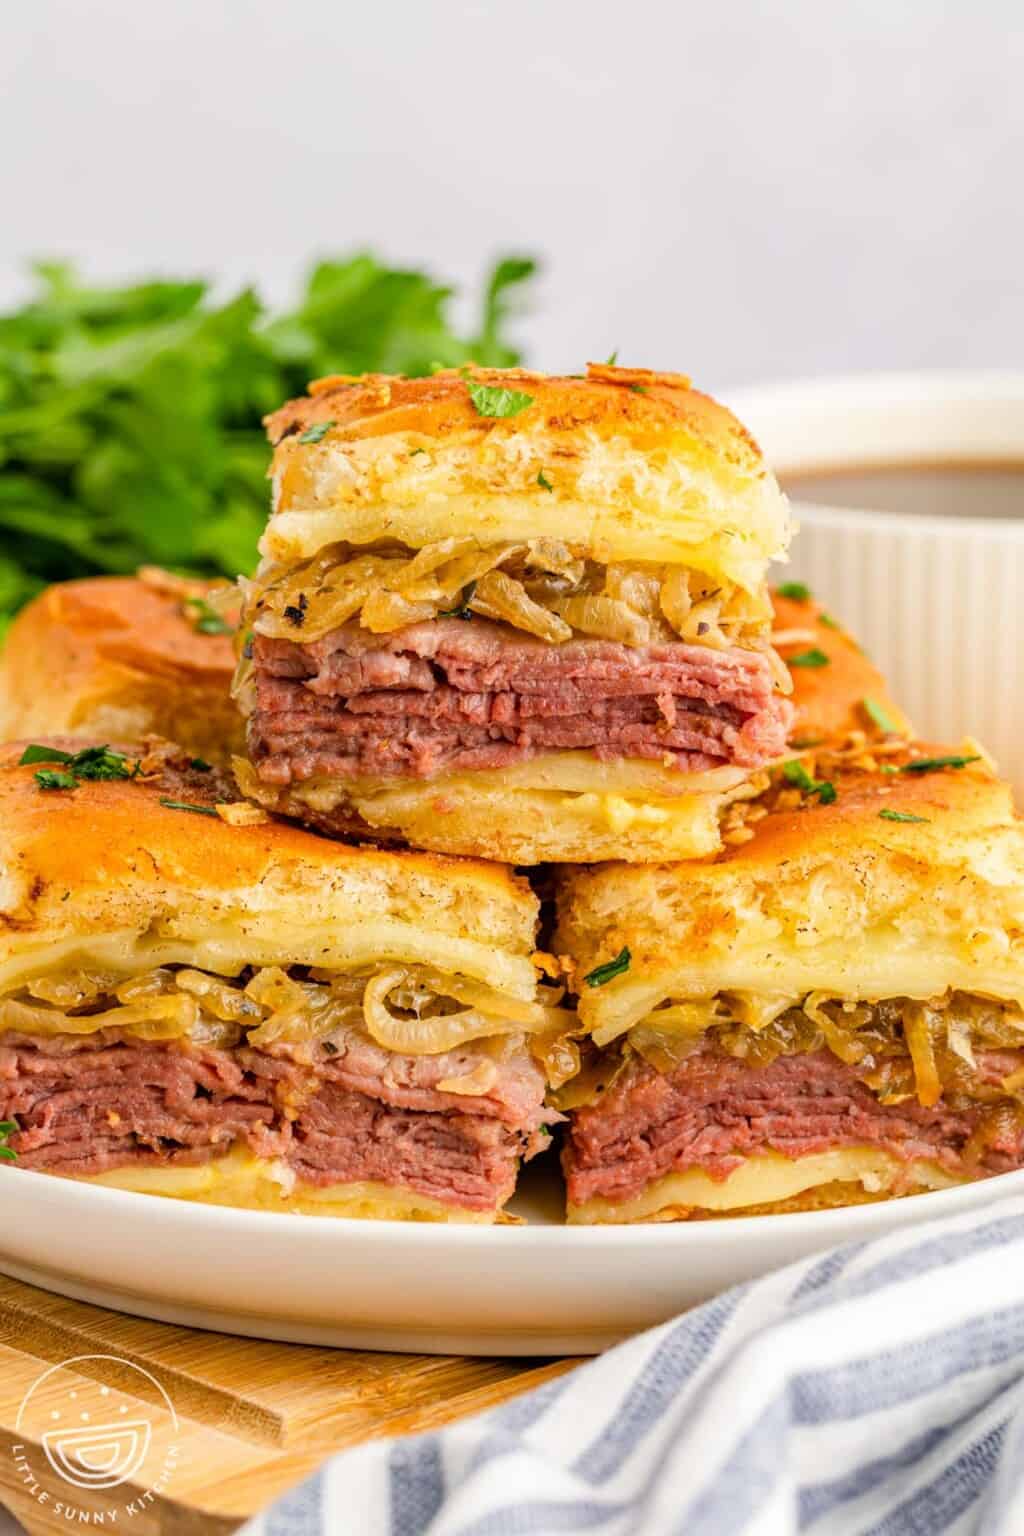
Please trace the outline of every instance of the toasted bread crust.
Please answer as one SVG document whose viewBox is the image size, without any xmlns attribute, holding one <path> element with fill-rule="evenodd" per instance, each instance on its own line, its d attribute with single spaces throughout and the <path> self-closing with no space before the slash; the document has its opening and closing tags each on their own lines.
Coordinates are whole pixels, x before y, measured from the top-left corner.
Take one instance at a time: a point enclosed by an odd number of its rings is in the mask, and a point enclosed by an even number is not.
<svg viewBox="0 0 1024 1536">
<path fill-rule="evenodd" d="M 517 369 L 445 371 L 423 380 L 374 375 L 359 379 L 328 378 L 312 384 L 308 398 L 290 402 L 266 420 L 274 452 L 275 511 L 261 547 L 266 558 L 286 564 L 302 560 L 331 542 L 365 543 L 389 537 L 416 549 L 441 537 L 471 533 L 484 544 L 512 538 L 555 536 L 587 550 L 596 560 L 645 559 L 688 563 L 753 589 L 763 581 L 765 562 L 784 548 L 789 532 L 787 504 L 752 438 L 724 407 L 696 391 L 683 376 L 591 365 L 585 378 L 549 376 Z M 482 415 L 470 393 L 477 385 L 529 398 L 526 406 L 508 415 Z"/>
<path fill-rule="evenodd" d="M 50 586 L 19 614 L 12 626 L 0 660 L 0 736 L 9 739 L 56 733 L 92 738 L 140 739 L 151 732 L 176 740 L 201 755 L 225 764 L 244 741 L 244 726 L 228 694 L 235 661 L 230 634 L 202 634 L 187 617 L 183 597 L 207 593 L 211 583 L 161 584 L 133 577 L 97 577 Z"/>
<path fill-rule="evenodd" d="M 885 757 L 886 772 L 851 767 L 829 770 L 837 795 L 830 805 L 787 785 L 775 786 L 759 809 L 767 812 L 711 861 L 678 865 L 608 865 L 559 873 L 557 951 L 570 957 L 576 974 L 581 1018 L 594 1031 L 626 1028 L 667 997 L 708 997 L 727 989 L 801 996 L 814 989 L 849 998 L 935 995 L 955 987 L 1024 1003 L 1024 830 L 1013 809 L 1011 792 L 981 759 L 959 769 L 902 772 L 906 765 L 955 752 L 921 743 Z M 585 977 L 625 951 L 631 955 L 628 970 L 596 988 Z"/>
<path fill-rule="evenodd" d="M 404 935 L 440 964 L 442 947 L 462 956 L 469 969 L 505 966 L 507 982 L 530 992 L 538 904 L 527 882 L 502 866 L 423 853 L 387 851 L 336 843 L 270 818 L 257 825 L 228 825 L 214 809 L 218 800 L 239 798 L 227 776 L 193 768 L 187 755 L 164 745 L 120 750 L 141 752 L 144 777 L 80 783 L 74 790 L 41 789 L 34 766 L 18 766 L 25 742 L 0 747 L 0 963 L 49 943 L 129 931 L 202 944 L 208 932 L 225 933 L 236 951 L 277 949 L 280 964 L 330 964 L 316 959 L 365 942 L 374 931 Z M 49 743 L 73 752 L 81 749 L 81 740 L 65 738 Z"/>
</svg>

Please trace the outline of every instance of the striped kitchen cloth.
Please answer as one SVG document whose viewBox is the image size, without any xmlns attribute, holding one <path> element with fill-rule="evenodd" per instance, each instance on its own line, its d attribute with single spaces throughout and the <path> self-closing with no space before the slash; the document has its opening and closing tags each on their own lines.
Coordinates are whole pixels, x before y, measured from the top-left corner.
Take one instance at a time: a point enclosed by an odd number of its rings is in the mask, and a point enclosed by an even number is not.
<svg viewBox="0 0 1024 1536">
<path fill-rule="evenodd" d="M 975 1213 L 834 1250 L 738 1288 L 493 1411 L 420 1437 L 376 1442 L 340 1455 L 246 1528 L 247 1536 L 542 1536 L 592 1531 L 605 1536 L 772 1536 L 801 1531 L 816 1536 L 936 1536 L 939 1532 L 1016 1536 L 1024 1534 L 1024 1199 L 1014 1198 Z M 685 1233 L 678 1233 L 680 1264 L 686 1263 Z"/>
</svg>

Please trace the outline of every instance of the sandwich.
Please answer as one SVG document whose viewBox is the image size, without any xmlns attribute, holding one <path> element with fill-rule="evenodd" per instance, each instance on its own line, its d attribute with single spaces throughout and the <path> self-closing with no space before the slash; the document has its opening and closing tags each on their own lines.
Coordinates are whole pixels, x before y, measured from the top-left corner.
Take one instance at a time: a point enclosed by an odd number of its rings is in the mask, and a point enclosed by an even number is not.
<svg viewBox="0 0 1024 1536">
<path fill-rule="evenodd" d="M 585 377 L 553 377 L 513 370 L 442 371 L 427 379 L 329 377 L 267 419 L 273 456 L 273 506 L 255 579 L 242 583 L 245 651 L 235 691 L 248 720 L 248 755 L 235 766 L 242 791 L 261 804 L 323 830 L 520 863 L 699 856 L 717 850 L 723 810 L 756 790 L 765 766 L 783 755 L 790 718 L 787 675 L 771 648 L 766 563 L 784 551 L 790 530 L 786 501 L 752 441 L 730 413 L 675 375 L 590 365 Z"/>
<path fill-rule="evenodd" d="M 706 863 L 561 871 L 556 951 L 571 958 L 586 1044 L 580 1070 L 553 1098 L 571 1117 L 563 1153 L 572 1222 L 625 1222 L 810 1209 L 938 1189 L 1024 1166 L 1024 838 L 1010 795 L 976 746 L 952 751 L 891 740 L 878 747 L 790 761 L 718 858 Z"/>
<path fill-rule="evenodd" d="M 774 618 L 771 642 L 791 676 L 793 713 L 790 740 L 796 750 L 844 743 L 859 738 L 868 741 L 913 734 L 908 719 L 890 695 L 886 681 L 854 637 L 815 599 L 805 584 L 796 581 L 783 583 L 772 591 Z"/>
<path fill-rule="evenodd" d="M 97 577 L 61 583 L 47 588 L 16 617 L 0 655 L 0 740 L 52 734 L 79 736 L 86 740 L 140 740 L 150 733 L 173 739 L 213 762 L 225 764 L 244 746 L 244 728 L 229 692 L 236 662 L 233 646 L 234 614 L 220 612 L 212 583 L 184 580 L 150 567 L 133 577 Z"/>
<path fill-rule="evenodd" d="M 543 1107 L 547 1081 L 557 1079 L 551 1044 L 573 1021 L 554 988 L 539 985 L 534 953 L 537 902 L 527 883 L 501 867 L 419 853 L 351 847 L 321 839 L 239 801 L 227 777 L 164 743 L 115 748 L 67 739 L 0 747 L 0 1117 L 7 1134 L 8 1177 L 27 1169 L 196 1201 L 283 1211 L 441 1221 L 493 1222 L 514 1190 L 519 1163 L 547 1146 L 558 1114 Z"/>
</svg>

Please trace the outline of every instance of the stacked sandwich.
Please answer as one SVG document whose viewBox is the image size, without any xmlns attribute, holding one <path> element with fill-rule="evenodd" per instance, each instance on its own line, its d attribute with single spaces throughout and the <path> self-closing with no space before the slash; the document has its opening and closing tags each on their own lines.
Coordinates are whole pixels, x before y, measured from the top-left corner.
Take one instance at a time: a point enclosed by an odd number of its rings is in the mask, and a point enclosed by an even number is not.
<svg viewBox="0 0 1024 1536">
<path fill-rule="evenodd" d="M 1024 850 L 1008 793 L 978 750 L 922 747 L 857 646 L 796 582 L 769 594 L 765 575 L 790 535 L 786 503 L 754 444 L 733 417 L 677 376 L 591 365 L 584 378 L 470 369 L 423 378 L 328 378 L 271 417 L 274 499 L 258 572 L 242 584 L 234 696 L 247 733 L 230 782 L 215 765 L 232 754 L 233 725 L 196 753 L 197 679 L 221 701 L 228 693 L 227 623 L 205 593 L 149 576 L 108 590 L 45 595 L 18 623 L 8 649 L 7 734 L 45 733 L 38 680 L 79 669 L 51 729 L 113 735 L 120 691 L 127 738 L 112 746 L 53 737 L 8 749 L 0 764 L 0 1110 L 19 1164 L 218 1202 L 444 1220 L 500 1218 L 523 1162 L 560 1140 L 571 1221 L 626 1221 L 811 1207 L 932 1189 L 1024 1163 Z M 556 918 L 541 929 L 537 890 L 553 893 Z M 139 738 L 151 729 L 178 737 L 189 751 Z M 172 670 L 173 624 L 191 631 Z M 131 709 L 115 668 L 132 666 Z M 131 622 L 161 602 L 162 624 Z"/>
</svg>

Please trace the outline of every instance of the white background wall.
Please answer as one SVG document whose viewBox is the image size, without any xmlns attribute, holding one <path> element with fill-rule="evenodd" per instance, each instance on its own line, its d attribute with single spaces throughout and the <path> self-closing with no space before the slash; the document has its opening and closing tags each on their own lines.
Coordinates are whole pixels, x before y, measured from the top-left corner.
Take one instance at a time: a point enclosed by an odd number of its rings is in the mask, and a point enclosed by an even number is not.
<svg viewBox="0 0 1024 1536">
<path fill-rule="evenodd" d="M 857 367 L 1020 363 L 1024 342 L 1024 11 L 1021 0 L 467 0 L 276 0 L 27 0 L 4 7 L 0 49 L 0 304 L 18 295 L 24 260 L 35 253 L 71 253 L 96 275 L 197 268 L 236 281 L 252 277 L 281 298 L 313 253 L 368 244 L 472 286 L 490 255 L 510 248 L 542 252 L 547 270 L 523 334 L 535 362 L 575 366 L 618 345 L 623 360 L 686 369 L 714 388 L 780 375 Z"/>
</svg>

